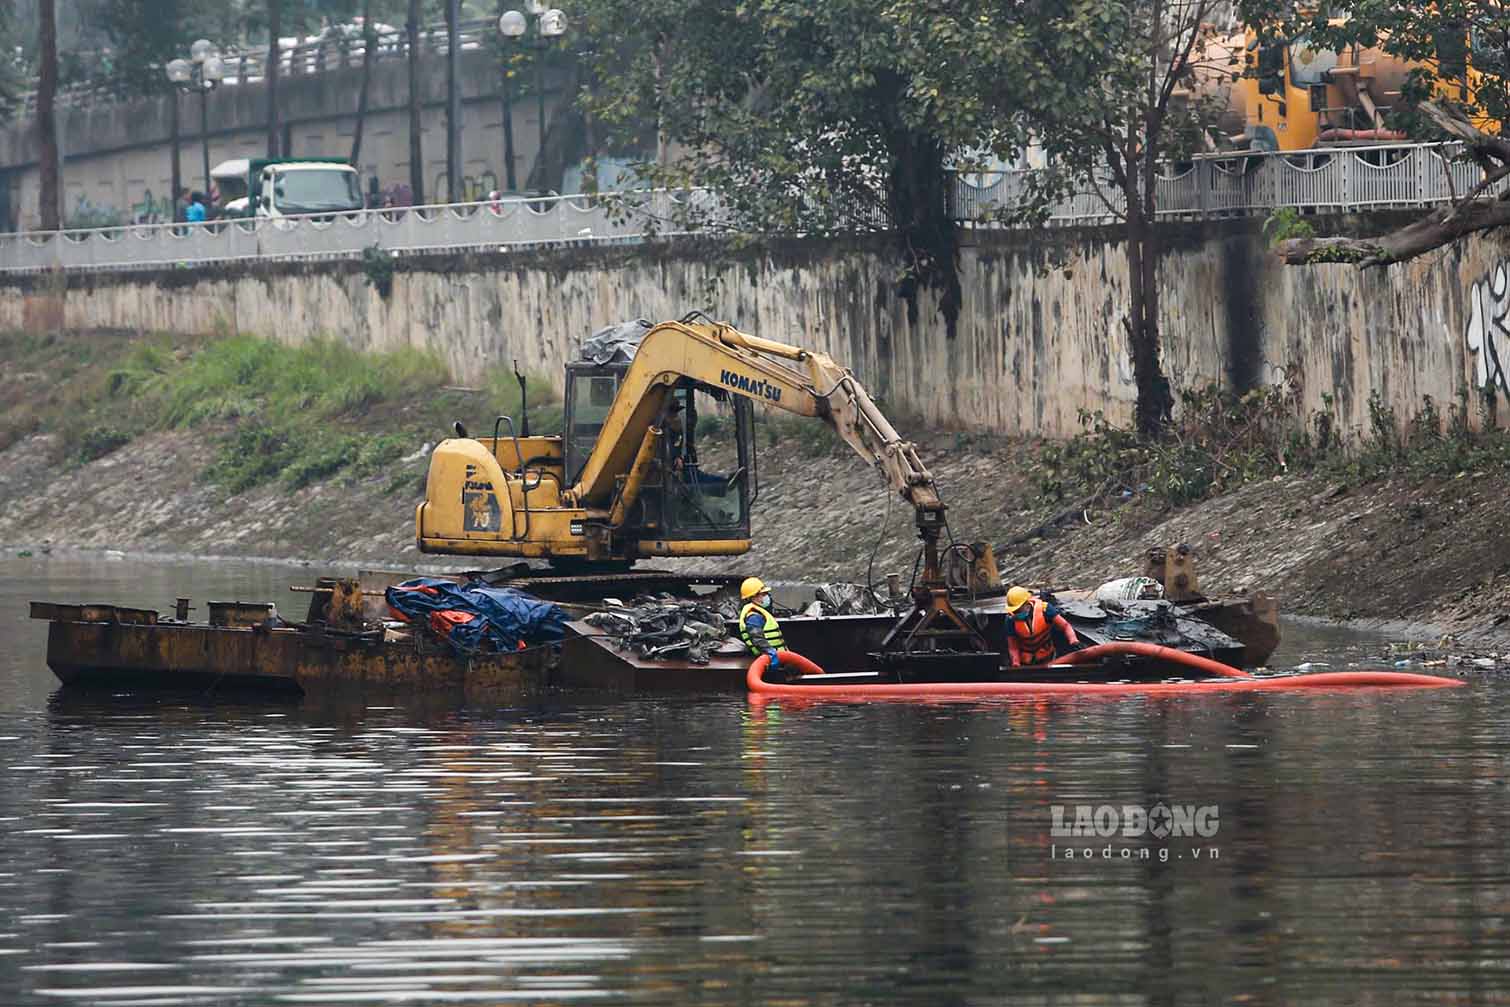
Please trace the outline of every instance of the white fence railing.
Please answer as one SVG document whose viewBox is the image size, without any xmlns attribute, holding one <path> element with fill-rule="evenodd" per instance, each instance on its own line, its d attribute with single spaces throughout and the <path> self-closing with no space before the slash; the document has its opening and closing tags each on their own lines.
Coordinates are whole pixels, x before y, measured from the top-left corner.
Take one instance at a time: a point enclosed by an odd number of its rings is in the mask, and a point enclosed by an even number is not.
<svg viewBox="0 0 1510 1007">
<path fill-rule="evenodd" d="M 280 75 L 291 78 L 362 65 L 367 41 L 359 26 L 352 22 L 330 27 L 318 34 L 282 38 L 279 53 Z M 228 86 L 260 83 L 265 79 L 269 51 L 267 46 L 253 46 L 241 51 L 230 47 L 220 53 L 224 75 L 222 83 Z M 60 88 L 56 99 L 58 106 L 97 106 L 119 100 L 119 87 L 108 81 L 87 81 Z M 458 22 L 458 52 L 482 51 L 499 44 L 495 19 L 469 19 Z M 408 59 L 408 39 L 406 29 L 380 24 L 374 27 L 375 41 L 373 53 L 375 61 Z M 416 34 L 420 52 L 443 56 L 448 51 L 448 33 L 444 23 L 423 25 Z M 18 117 L 28 119 L 35 116 L 35 91 L 21 94 Z M 107 54 L 84 53 L 86 60 L 101 61 Z M 165 94 L 169 86 L 164 76 L 161 81 Z"/>
<path fill-rule="evenodd" d="M 640 240 L 650 236 L 684 233 L 688 215 L 705 220 L 717 205 L 708 192 L 659 190 L 598 196 L 556 196 L 428 206 L 375 209 L 342 214 L 275 218 L 231 219 L 201 223 L 125 225 L 105 228 L 0 234 L 0 270 L 31 271 L 54 269 L 137 269 L 258 259 L 295 259 L 351 257 L 374 245 L 392 253 L 506 248 L 521 245 Z"/>
<path fill-rule="evenodd" d="M 364 210 L 345 214 L 217 221 L 193 224 L 148 224 L 47 232 L 0 233 L 0 271 L 133 269 L 242 260 L 353 257 L 374 246 L 397 254 L 546 244 L 640 240 L 650 236 L 710 231 L 721 217 L 717 195 L 704 190 L 658 191 L 512 199 L 487 202 Z M 1237 216 L 1290 207 L 1312 212 L 1431 206 L 1465 194 L 1482 176 L 1475 163 L 1451 159 L 1458 149 L 1447 144 L 1341 149 L 1290 154 L 1206 156 L 1159 179 L 1158 215 L 1167 219 Z M 955 215 L 972 226 L 1005 226 L 1003 211 L 1017 205 L 1027 188 L 1026 172 L 1009 171 L 983 175 L 961 175 L 955 182 Z M 1108 223 L 1122 207 L 1121 195 L 1108 185 L 1099 193 L 1083 192 L 1051 208 L 1049 222 L 1062 225 Z M 866 222 L 855 217 L 852 227 L 865 230 Z"/>
<path fill-rule="evenodd" d="M 1473 162 L 1451 160 L 1461 149 L 1452 143 L 1330 149 L 1278 154 L 1202 155 L 1179 171 L 1162 174 L 1157 183 L 1157 213 L 1160 218 L 1192 218 L 1266 213 L 1283 206 L 1310 211 L 1340 211 L 1431 206 L 1463 195 L 1483 177 Z M 993 217 L 1020 204 L 1027 187 L 1027 170 L 960 176 L 956 189 L 956 214 L 961 220 L 990 225 Z M 1054 224 L 1110 223 L 1126 206 L 1122 194 L 1107 182 L 1099 192 L 1083 192 L 1051 208 L 1047 218 Z"/>
</svg>

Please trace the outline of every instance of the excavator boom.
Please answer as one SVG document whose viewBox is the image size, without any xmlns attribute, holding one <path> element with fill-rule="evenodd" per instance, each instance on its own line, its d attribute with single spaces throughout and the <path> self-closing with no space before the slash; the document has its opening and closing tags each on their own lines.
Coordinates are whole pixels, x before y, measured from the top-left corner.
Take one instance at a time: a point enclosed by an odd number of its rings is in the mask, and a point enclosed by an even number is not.
<svg viewBox="0 0 1510 1007">
<path fill-rule="evenodd" d="M 574 485 L 567 492 L 568 498 L 583 506 L 602 505 L 614 497 L 619 475 L 628 470 L 645 437 L 664 408 L 667 395 L 686 378 L 737 394 L 769 407 L 825 420 L 858 455 L 881 470 L 889 485 L 917 508 L 941 514 L 944 509 L 930 475 L 912 444 L 903 440 L 855 377 L 825 354 L 739 332 L 726 323 L 678 321 L 658 324 L 645 335 L 602 427 L 617 436 L 601 438 Z"/>
<path fill-rule="evenodd" d="M 823 353 L 750 335 L 699 314 L 653 326 L 641 335 L 630 362 L 620 365 L 568 364 L 567 434 L 556 438 L 499 437 L 507 417 L 498 418 L 491 444 L 464 436 L 442 442 L 433 452 L 425 499 L 416 512 L 417 539 L 421 551 L 548 558 L 557 565 L 624 566 L 645 555 L 731 555 L 748 549 L 748 503 L 753 499 L 751 403 L 823 420 L 911 506 L 923 551 L 922 577 L 913 587 L 914 610 L 896 623 L 883 646 L 883 654 L 989 652 L 981 633 L 953 609 L 941 571 L 939 541 L 946 529 L 945 510 L 933 478 L 912 444 L 901 437 L 854 375 Z M 732 412 L 739 450 L 732 474 L 712 473 L 696 455 L 697 395 L 712 396 L 714 414 Z M 681 429 L 672 422 L 684 409 L 688 418 Z"/>
</svg>

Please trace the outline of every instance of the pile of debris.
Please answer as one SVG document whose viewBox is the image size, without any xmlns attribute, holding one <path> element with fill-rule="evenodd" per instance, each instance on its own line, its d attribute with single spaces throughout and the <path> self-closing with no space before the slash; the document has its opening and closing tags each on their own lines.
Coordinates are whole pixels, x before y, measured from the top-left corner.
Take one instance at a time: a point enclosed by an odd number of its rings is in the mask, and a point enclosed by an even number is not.
<svg viewBox="0 0 1510 1007">
<path fill-rule="evenodd" d="M 866 585 L 843 582 L 818 585 L 815 591 L 815 600 L 802 610 L 802 615 L 813 616 L 868 615 L 894 611 L 894 603 Z"/>
<path fill-rule="evenodd" d="M 707 664 L 712 654 L 733 635 L 725 627 L 738 619 L 739 605 L 726 596 L 696 600 L 679 599 L 669 595 L 637 597 L 630 605 L 617 605 L 588 615 L 584 621 L 601 630 L 615 648 L 633 653 L 641 658 L 685 660 L 694 664 Z M 799 612 L 773 605 L 774 614 L 780 617 L 799 614 L 809 616 L 862 615 L 893 611 L 891 602 L 865 585 L 846 583 L 820 584 L 815 591 L 815 599 Z"/>
<path fill-rule="evenodd" d="M 668 597 L 660 598 L 639 597 L 630 605 L 588 614 L 585 621 L 604 632 L 616 648 L 650 659 L 682 659 L 694 664 L 707 664 L 713 651 L 729 636 L 725 628 L 725 616 L 715 608 L 698 601 L 679 600 Z"/>
</svg>

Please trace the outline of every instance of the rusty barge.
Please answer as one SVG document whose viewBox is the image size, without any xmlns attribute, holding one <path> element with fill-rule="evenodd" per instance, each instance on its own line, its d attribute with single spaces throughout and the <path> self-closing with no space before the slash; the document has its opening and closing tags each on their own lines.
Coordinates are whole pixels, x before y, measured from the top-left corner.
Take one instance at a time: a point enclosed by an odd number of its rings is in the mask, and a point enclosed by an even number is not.
<svg viewBox="0 0 1510 1007">
<path fill-rule="evenodd" d="M 165 688 L 214 693 L 246 689 L 324 700 L 418 697 L 470 705 L 508 705 L 556 690 L 615 692 L 745 692 L 751 659 L 728 622 L 722 639 L 698 657 L 646 655 L 586 618 L 623 598 L 708 599 L 735 589 L 738 576 L 691 577 L 649 570 L 587 578 L 513 569 L 478 576 L 556 603 L 567 612 L 566 638 L 506 652 L 459 654 L 420 627 L 394 628 L 383 593 L 409 574 L 365 573 L 350 579 L 323 579 L 311 588 L 292 588 L 308 594 L 309 606 L 301 622 L 284 621 L 272 602 L 207 602 L 205 620 L 192 621 L 193 600 L 180 598 L 170 614 L 122 605 L 32 602 L 31 617 L 49 622 L 47 663 L 64 687 L 123 689 Z M 1093 645 L 1127 638 L 1128 625 L 1137 624 L 1139 638 L 1243 667 L 1263 664 L 1279 642 L 1277 606 L 1265 596 L 1226 602 L 1208 601 L 1195 590 L 1193 558 L 1175 551 L 1154 550 L 1148 569 L 1174 598 L 1104 606 L 1088 596 L 1061 591 L 1060 604 L 1082 638 Z M 856 615 L 798 614 L 781 618 L 788 647 L 829 668 L 849 668 L 884 649 L 899 620 L 895 612 Z M 973 598 L 960 597 L 960 608 L 988 641 L 1001 639 L 1006 630 L 998 585 Z M 1089 681 L 1136 675 L 1125 660 L 1078 672 Z M 1002 670 L 994 664 L 968 674 L 989 678 Z M 962 674 L 958 662 L 950 662 L 949 676 Z"/>
</svg>

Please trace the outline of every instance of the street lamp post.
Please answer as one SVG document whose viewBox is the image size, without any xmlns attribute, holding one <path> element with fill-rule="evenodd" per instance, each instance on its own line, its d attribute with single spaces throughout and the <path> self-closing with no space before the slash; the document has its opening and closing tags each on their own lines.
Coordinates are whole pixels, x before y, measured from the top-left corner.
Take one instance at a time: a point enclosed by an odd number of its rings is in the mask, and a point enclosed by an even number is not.
<svg viewBox="0 0 1510 1007">
<path fill-rule="evenodd" d="M 536 19 L 536 33 L 531 47 L 536 53 L 536 82 L 540 153 L 539 153 L 542 188 L 546 182 L 545 160 L 546 140 L 543 54 L 551 39 L 563 35 L 566 30 L 566 16 L 559 8 L 547 8 L 543 0 L 526 0 L 525 5 L 529 15 Z M 503 82 L 505 93 L 505 120 L 503 124 L 505 147 L 505 163 L 507 183 L 511 191 L 516 191 L 511 114 L 509 110 L 512 96 L 506 67 Z M 499 17 L 499 32 L 507 39 L 521 39 L 527 32 L 528 20 L 525 14 L 515 10 L 508 10 Z"/>
<path fill-rule="evenodd" d="M 205 39 L 200 39 L 191 44 L 189 61 L 181 58 L 170 61 L 165 68 L 168 79 L 181 90 L 187 93 L 198 92 L 200 96 L 200 111 L 204 185 L 205 196 L 208 201 L 211 187 L 207 105 L 208 95 L 224 78 L 223 63 L 213 43 Z M 178 195 L 175 191 L 171 197 L 176 201 Z"/>
</svg>

